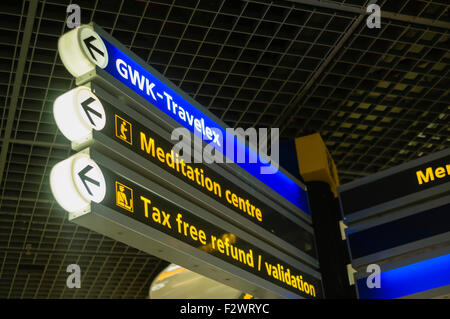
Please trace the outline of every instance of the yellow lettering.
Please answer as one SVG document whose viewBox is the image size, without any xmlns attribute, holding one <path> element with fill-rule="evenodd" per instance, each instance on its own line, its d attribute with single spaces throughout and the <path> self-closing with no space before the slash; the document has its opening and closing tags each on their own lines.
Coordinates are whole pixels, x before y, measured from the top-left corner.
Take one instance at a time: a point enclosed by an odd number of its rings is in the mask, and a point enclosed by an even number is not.
<svg viewBox="0 0 450 319">
<path fill-rule="evenodd" d="M 152 218 L 154 222 L 161 223 L 161 214 L 158 208 L 157 207 L 153 207 L 153 209 Z"/>
<path fill-rule="evenodd" d="M 201 244 L 202 243 L 204 245 L 206 245 L 206 235 L 204 231 L 200 229 L 198 233 L 198 238 Z"/>
<path fill-rule="evenodd" d="M 217 247 L 219 251 L 219 252 L 224 253 L 224 244 L 222 240 L 221 239 L 217 239 Z"/>
<path fill-rule="evenodd" d="M 155 143 L 154 139 L 150 137 L 147 141 L 147 139 L 145 133 L 141 132 L 140 131 L 141 150 L 146 152 L 147 154 L 151 154 L 154 158 L 155 154 Z"/>
<path fill-rule="evenodd" d="M 227 189 L 225 192 L 225 197 L 228 203 L 240 209 L 241 211 L 246 212 L 249 216 L 254 217 L 260 222 L 262 222 L 262 213 L 260 209 L 251 204 L 249 200 L 236 195 L 236 194 Z"/>
<path fill-rule="evenodd" d="M 233 205 L 236 207 L 238 207 L 238 199 L 236 195 L 236 194 L 233 193 L 231 197 L 232 199 Z"/>
<path fill-rule="evenodd" d="M 245 204 L 245 200 L 241 197 L 239 197 L 238 200 L 239 205 L 239 209 L 245 212 L 246 212 Z"/>
<path fill-rule="evenodd" d="M 229 196 L 231 195 L 231 194 L 230 190 L 226 190 L 225 195 L 227 200 L 231 205 L 232 203 L 232 202 Z"/>
<path fill-rule="evenodd" d="M 187 236 L 187 230 L 189 226 L 189 224 L 188 223 L 184 221 L 183 223 L 184 235 Z"/>
<path fill-rule="evenodd" d="M 316 294 L 314 286 L 310 284 L 309 286 L 310 288 L 310 295 L 314 297 L 316 297 Z"/>
<path fill-rule="evenodd" d="M 261 222 L 262 222 L 262 213 L 260 209 L 258 208 L 256 208 L 255 212 L 257 220 Z"/>
<path fill-rule="evenodd" d="M 420 170 L 416 172 L 417 177 L 419 185 L 421 185 L 424 183 L 428 183 L 430 180 L 430 178 L 432 182 L 434 179 L 433 171 L 431 167 L 428 167 L 426 170 L 426 175 Z"/>
<path fill-rule="evenodd" d="M 196 241 L 198 240 L 197 234 L 197 230 L 194 226 L 190 225 L 192 226 L 189 229 L 189 233 L 192 239 Z"/>
<path fill-rule="evenodd" d="M 165 158 L 164 154 L 165 156 L 163 149 L 159 147 L 157 147 L 156 151 L 157 157 L 159 160 L 159 162 L 160 160 L 163 164 L 165 160 Z"/>
<path fill-rule="evenodd" d="M 215 236 L 211 235 L 211 246 L 213 250 L 215 249 L 215 245 L 217 238 Z"/>
<path fill-rule="evenodd" d="M 144 202 L 144 207 L 145 217 L 148 218 L 148 207 L 151 203 L 151 200 L 146 198 L 147 197 L 141 196 L 140 195 L 140 199 Z"/>
<path fill-rule="evenodd" d="M 183 221 L 182 220 L 182 214 L 178 213 L 180 214 L 177 214 L 176 220 L 178 227 L 178 232 L 181 233 L 181 225 Z"/>
<path fill-rule="evenodd" d="M 170 229 L 171 229 L 170 218 L 170 214 L 167 214 L 163 211 L 162 210 L 163 218 L 162 225 L 168 227 Z"/>
<path fill-rule="evenodd" d="M 446 176 L 446 173 L 444 168 L 442 167 L 440 167 L 436 169 L 435 172 L 435 176 L 438 178 L 442 178 Z"/>
<path fill-rule="evenodd" d="M 220 184 L 214 181 L 214 194 L 218 196 L 218 197 L 222 197 L 221 186 Z M 450 167 L 449 168 L 450 170 Z"/>
</svg>

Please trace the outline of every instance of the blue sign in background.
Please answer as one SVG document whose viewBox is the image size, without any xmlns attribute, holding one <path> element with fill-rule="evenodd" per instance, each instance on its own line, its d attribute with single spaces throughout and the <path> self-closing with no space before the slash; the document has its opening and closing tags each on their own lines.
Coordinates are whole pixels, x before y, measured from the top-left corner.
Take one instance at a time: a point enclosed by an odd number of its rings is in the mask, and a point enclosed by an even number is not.
<svg viewBox="0 0 450 319">
<path fill-rule="evenodd" d="M 440 287 L 450 285 L 450 254 L 448 254 L 398 268 L 387 271 L 381 273 L 381 288 L 368 288 L 365 278 L 357 280 L 358 291 L 360 299 L 391 299 L 398 298 Z"/>
<path fill-rule="evenodd" d="M 225 129 L 203 113 L 173 89 L 161 80 L 169 81 L 156 71 L 152 73 L 132 59 L 119 49 L 103 38 L 106 47 L 108 52 L 108 64 L 104 70 L 132 90 L 169 116 L 183 126 L 212 145 L 226 156 L 226 139 L 234 139 L 235 150 L 233 154 L 245 154 L 246 159 L 253 157 L 257 159 L 257 163 L 235 163 L 260 181 L 275 191 L 310 216 L 310 211 L 307 194 L 295 181 L 278 169 L 275 174 L 261 174 L 261 168 L 264 167 L 268 168 L 271 164 L 262 161 L 260 156 L 246 145 L 232 135 L 228 134 Z M 219 147 L 210 140 L 206 140 L 202 133 L 196 130 L 194 125 L 190 125 L 185 121 L 168 109 L 167 102 L 164 92 L 170 95 L 175 103 L 183 107 L 183 109 L 196 119 L 204 119 L 204 127 L 209 127 L 220 131 L 222 138 Z M 147 82 L 140 86 L 138 80 L 131 81 L 130 74 L 126 77 L 122 76 L 117 69 L 116 62 L 119 59 L 123 60 L 127 66 L 134 72 L 138 72 L 140 78 L 145 77 L 150 83 L 154 83 L 152 91 L 156 98 L 147 94 Z"/>
</svg>

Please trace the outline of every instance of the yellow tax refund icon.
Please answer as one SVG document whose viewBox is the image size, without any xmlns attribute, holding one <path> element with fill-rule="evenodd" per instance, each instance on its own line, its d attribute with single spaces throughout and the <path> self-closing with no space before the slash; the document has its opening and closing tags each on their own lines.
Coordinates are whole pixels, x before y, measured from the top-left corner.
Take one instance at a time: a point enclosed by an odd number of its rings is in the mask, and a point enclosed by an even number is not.
<svg viewBox="0 0 450 319">
<path fill-rule="evenodd" d="M 116 181 L 115 183 L 116 193 L 116 205 L 131 212 L 133 212 L 133 190 L 130 188 Z"/>
<path fill-rule="evenodd" d="M 117 115 L 115 115 L 115 131 L 116 137 L 126 142 L 131 145 L 132 145 L 132 124 L 124 119 Z"/>
</svg>

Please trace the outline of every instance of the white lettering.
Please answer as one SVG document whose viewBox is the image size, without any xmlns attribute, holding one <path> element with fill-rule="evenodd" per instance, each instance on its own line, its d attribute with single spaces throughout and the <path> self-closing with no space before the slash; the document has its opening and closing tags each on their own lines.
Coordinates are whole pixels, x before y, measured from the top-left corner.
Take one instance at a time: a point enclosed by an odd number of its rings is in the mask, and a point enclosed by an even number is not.
<svg viewBox="0 0 450 319">
<path fill-rule="evenodd" d="M 156 98 L 154 94 L 153 89 L 155 86 L 155 84 L 153 82 L 151 83 L 150 84 L 148 79 L 146 79 L 146 89 L 147 95 L 151 95 L 154 100 L 156 100 Z"/>
<path fill-rule="evenodd" d="M 126 70 L 127 65 L 123 60 L 119 59 L 117 59 L 116 62 L 116 66 L 117 70 L 122 77 L 126 79 L 128 79 L 128 75 L 127 68 Z"/>
<path fill-rule="evenodd" d="M 134 71 L 128 64 L 129 75 L 130 73 L 130 79 L 133 85 L 137 85 L 135 84 L 138 83 L 138 86 L 141 91 L 143 91 L 144 83 L 144 76 L 139 77 L 139 71 L 138 73 L 135 69 Z"/>
</svg>

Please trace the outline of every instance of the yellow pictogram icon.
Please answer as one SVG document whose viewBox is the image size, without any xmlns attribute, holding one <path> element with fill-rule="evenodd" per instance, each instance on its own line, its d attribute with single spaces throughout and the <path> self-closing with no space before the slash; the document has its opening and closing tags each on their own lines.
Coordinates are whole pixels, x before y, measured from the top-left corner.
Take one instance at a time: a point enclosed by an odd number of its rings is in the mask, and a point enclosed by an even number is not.
<svg viewBox="0 0 450 319">
<path fill-rule="evenodd" d="M 126 142 L 131 145 L 132 145 L 132 127 L 131 123 L 125 120 L 119 116 L 115 114 L 115 133 L 118 138 Z"/>
<path fill-rule="evenodd" d="M 116 191 L 116 205 L 127 210 L 131 212 L 133 212 L 133 190 L 130 188 L 116 181 L 115 183 Z"/>
</svg>

